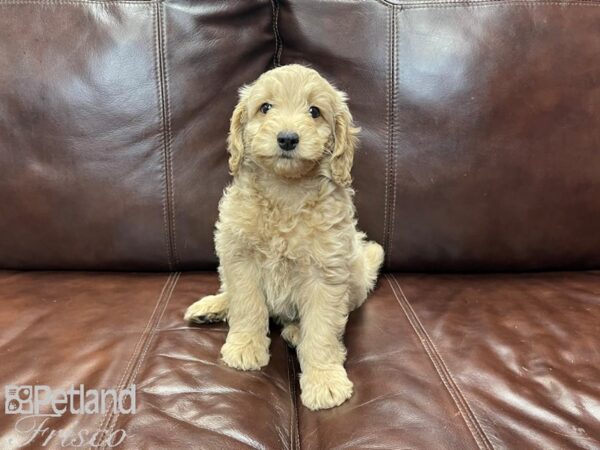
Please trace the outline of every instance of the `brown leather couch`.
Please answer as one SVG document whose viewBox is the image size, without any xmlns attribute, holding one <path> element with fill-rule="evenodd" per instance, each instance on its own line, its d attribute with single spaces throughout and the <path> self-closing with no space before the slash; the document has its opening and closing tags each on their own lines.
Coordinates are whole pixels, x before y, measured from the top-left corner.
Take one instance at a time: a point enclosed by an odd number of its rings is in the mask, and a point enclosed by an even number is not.
<svg viewBox="0 0 600 450">
<path fill-rule="evenodd" d="M 137 387 L 137 413 L 69 414 L 47 418 L 34 440 L 16 421 L 22 416 L 5 413 L 0 417 L 0 450 L 75 447 L 68 434 L 98 430 L 99 448 L 111 448 L 104 438 L 122 429 L 127 435 L 120 448 L 135 449 L 600 449 L 600 231 L 600 2 L 596 0 L 272 0 L 0 0 L 0 268 L 0 380 L 2 385 L 45 385 L 57 389 L 82 384 L 89 389 Z M 236 372 L 218 361 L 226 326 L 190 326 L 181 319 L 187 305 L 217 288 L 212 233 L 221 191 L 228 181 L 225 138 L 238 87 L 276 64 L 309 63 L 349 94 L 355 119 L 362 128 L 362 145 L 353 172 L 360 227 L 387 249 L 386 267 L 370 300 L 351 316 L 345 339 L 348 349 L 347 370 L 355 385 L 355 396 L 338 408 L 312 413 L 298 402 L 298 360 L 273 327 L 270 364 L 261 372 Z"/>
</svg>

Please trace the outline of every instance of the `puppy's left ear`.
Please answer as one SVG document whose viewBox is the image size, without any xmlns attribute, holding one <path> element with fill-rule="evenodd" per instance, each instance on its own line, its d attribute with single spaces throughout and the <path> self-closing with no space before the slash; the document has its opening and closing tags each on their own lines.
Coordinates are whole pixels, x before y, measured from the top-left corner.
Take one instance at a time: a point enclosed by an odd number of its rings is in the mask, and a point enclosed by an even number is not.
<svg viewBox="0 0 600 450">
<path fill-rule="evenodd" d="M 239 92 L 239 100 L 231 117 L 229 133 L 227 140 L 229 156 L 228 162 L 230 171 L 234 177 L 238 172 L 242 162 L 245 144 L 243 135 L 245 126 L 247 121 L 247 101 L 249 86 L 243 86 Z"/>
<path fill-rule="evenodd" d="M 336 105 L 334 108 L 334 140 L 330 166 L 333 180 L 340 185 L 346 187 L 351 184 L 351 170 L 355 151 L 358 144 L 358 135 L 360 128 L 354 126 L 353 119 L 347 105 L 347 97 L 345 93 L 337 91 Z"/>
</svg>

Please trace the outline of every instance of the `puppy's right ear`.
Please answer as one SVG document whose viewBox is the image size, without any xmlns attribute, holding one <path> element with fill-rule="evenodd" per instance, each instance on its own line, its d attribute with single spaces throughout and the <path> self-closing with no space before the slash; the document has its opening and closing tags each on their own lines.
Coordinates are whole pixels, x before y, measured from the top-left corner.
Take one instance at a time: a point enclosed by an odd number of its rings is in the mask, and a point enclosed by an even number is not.
<svg viewBox="0 0 600 450">
<path fill-rule="evenodd" d="M 239 92 L 239 100 L 231 117 L 229 133 L 227 140 L 229 156 L 228 162 L 230 171 L 234 177 L 238 172 L 242 162 L 244 150 L 244 129 L 247 122 L 247 99 L 249 86 L 243 86 Z"/>
</svg>

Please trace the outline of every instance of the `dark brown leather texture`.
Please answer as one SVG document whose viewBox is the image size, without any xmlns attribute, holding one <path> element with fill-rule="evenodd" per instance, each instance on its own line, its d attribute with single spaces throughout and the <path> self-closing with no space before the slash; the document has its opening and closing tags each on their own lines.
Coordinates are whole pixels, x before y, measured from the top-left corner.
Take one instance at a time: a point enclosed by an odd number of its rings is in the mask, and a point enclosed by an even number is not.
<svg viewBox="0 0 600 450">
<path fill-rule="evenodd" d="M 388 269 L 411 271 L 449 271 L 520 270 L 600 267 L 600 130 L 600 33 L 600 3 L 593 1 L 576 2 L 514 1 L 426 2 L 282 0 L 279 27 L 283 43 L 281 63 L 307 63 L 335 81 L 351 97 L 350 107 L 362 131 L 362 151 L 357 155 L 354 173 L 359 222 L 368 235 L 385 244 Z"/>
<path fill-rule="evenodd" d="M 272 31 L 272 9 L 270 1 L 97 1 L 78 0 L 41 2 L 1 0 L 0 5 L 0 217 L 0 267 L 18 269 L 58 269 L 165 270 L 181 267 L 207 268 L 216 266 L 212 237 L 219 197 L 229 178 L 225 142 L 230 114 L 237 100 L 237 88 L 253 80 L 271 66 L 276 42 Z"/>
<path fill-rule="evenodd" d="M 275 326 L 272 331 L 271 362 L 261 372 L 240 372 L 223 365 L 218 356 L 227 331 L 224 325 L 190 326 L 181 321 L 181 314 L 192 301 L 217 289 L 218 281 L 215 273 L 129 274 L 101 273 L 5 272 L 0 274 L 0 327 L 0 384 L 44 384 L 57 388 L 83 383 L 88 389 L 136 385 L 138 410 L 132 415 L 67 415 L 51 419 L 47 426 L 59 429 L 125 430 L 128 436 L 122 449 L 331 449 L 335 448 L 496 449 L 597 449 L 600 445 L 600 272 L 582 272 L 510 275 L 384 275 L 363 307 L 351 314 L 345 338 L 348 349 L 347 370 L 356 387 L 354 396 L 338 408 L 316 412 L 305 409 L 299 401 L 298 370 L 294 352 L 288 349 Z M 2 415 L 0 421 L 0 449 L 20 448 L 25 437 L 14 430 L 16 416 Z M 61 441 L 53 440 L 44 448 L 59 449 Z M 22 448 L 39 449 L 40 439 Z"/>
<path fill-rule="evenodd" d="M 42 425 L 59 434 L 30 436 L 17 414 L 0 413 L 0 450 L 81 448 L 106 450 L 111 446 L 74 446 L 60 438 L 87 431 L 105 439 L 121 429 L 127 436 L 118 448 L 160 450 L 286 449 L 295 450 L 359 449 L 596 450 L 600 447 L 600 1 L 596 0 L 113 0 L 0 0 L 0 387 L 6 407 L 8 385 L 119 390 L 135 384 L 137 413 L 69 414 L 46 418 Z M 229 177 L 225 141 L 238 88 L 272 67 L 292 63 L 309 64 L 350 95 L 350 108 L 362 132 L 353 172 L 359 227 L 386 248 L 386 267 L 367 303 L 350 315 L 344 339 L 348 352 L 346 366 L 355 394 L 338 408 L 313 412 L 301 405 L 298 357 L 271 325 L 271 361 L 262 371 L 242 372 L 228 368 L 219 358 L 228 325 L 190 325 L 182 319 L 187 305 L 219 289 L 212 235 L 219 201 Z"/>
<path fill-rule="evenodd" d="M 229 178 L 226 165 L 225 135 L 238 88 L 275 64 L 298 62 L 312 65 L 350 95 L 352 112 L 362 129 L 362 147 L 353 170 L 359 225 L 386 248 L 388 270 L 443 272 L 600 268 L 600 121 L 598 2 L 527 1 L 414 2 L 302 0 L 260 1 L 111 1 L 25 2 L 4 0 L 0 5 L 0 97 L 0 173 L 7 174 L 0 179 L 0 267 L 11 269 L 168 270 L 210 269 L 216 266 L 212 236 L 218 201 Z"/>
</svg>

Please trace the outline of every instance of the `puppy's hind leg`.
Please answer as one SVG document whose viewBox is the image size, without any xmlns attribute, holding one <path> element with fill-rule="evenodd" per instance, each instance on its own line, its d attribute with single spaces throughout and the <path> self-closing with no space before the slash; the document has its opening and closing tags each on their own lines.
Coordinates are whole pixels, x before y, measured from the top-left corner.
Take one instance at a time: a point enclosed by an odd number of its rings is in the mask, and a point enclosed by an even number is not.
<svg viewBox="0 0 600 450">
<path fill-rule="evenodd" d="M 206 296 L 189 306 L 185 312 L 184 319 L 188 321 L 201 324 L 206 323 L 211 323 L 225 321 L 229 306 L 229 299 L 226 291 L 218 294 Z"/>
<path fill-rule="evenodd" d="M 361 241 L 361 253 L 353 267 L 353 275 L 351 278 L 352 285 L 351 298 L 351 310 L 355 309 L 362 305 L 371 291 L 374 287 L 377 279 L 378 273 L 384 261 L 384 251 L 381 245 L 373 241 Z"/>
<path fill-rule="evenodd" d="M 382 246 L 376 242 L 372 241 L 368 241 L 363 244 L 363 248 L 364 268 L 365 268 L 363 282 L 367 288 L 367 292 L 369 292 L 374 288 L 377 278 L 379 270 L 383 264 L 384 258 L 384 251 Z"/>
</svg>

